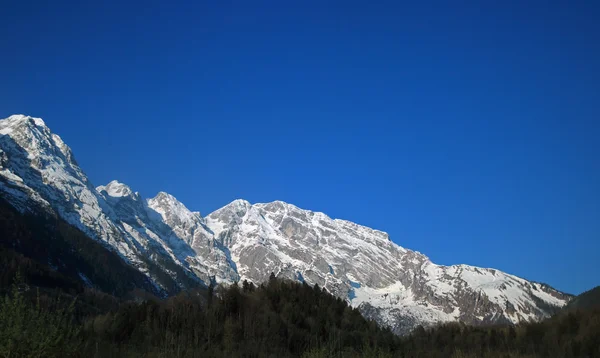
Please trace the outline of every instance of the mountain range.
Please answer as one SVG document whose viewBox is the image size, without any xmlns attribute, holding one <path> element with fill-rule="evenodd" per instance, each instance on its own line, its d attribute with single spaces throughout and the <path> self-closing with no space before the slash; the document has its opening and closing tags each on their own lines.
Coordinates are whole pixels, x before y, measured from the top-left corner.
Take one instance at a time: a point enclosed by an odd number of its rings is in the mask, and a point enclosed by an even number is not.
<svg viewBox="0 0 600 358">
<path fill-rule="evenodd" d="M 424 254 L 399 246 L 384 232 L 339 219 L 333 219 L 323 213 L 305 210 L 281 201 L 252 204 L 244 200 L 237 200 L 206 216 L 190 210 L 170 194 L 162 192 L 147 200 L 119 180 L 95 187 L 77 163 L 71 149 L 38 118 L 21 115 L 14 115 L 0 121 L 0 195 L 21 213 L 45 212 L 57 216 L 116 254 L 127 264 L 147 277 L 157 295 L 166 296 L 195 287 L 216 284 L 230 284 L 245 280 L 259 284 L 267 281 L 272 273 L 279 277 L 319 286 L 350 303 L 368 317 L 400 334 L 405 334 L 419 325 L 427 326 L 442 322 L 462 321 L 468 324 L 512 323 L 541 320 L 567 304 L 572 296 L 541 283 L 529 281 L 494 269 L 462 265 L 443 266 L 435 264 Z M 95 286 L 94 281 L 82 276 L 85 285 Z"/>
</svg>

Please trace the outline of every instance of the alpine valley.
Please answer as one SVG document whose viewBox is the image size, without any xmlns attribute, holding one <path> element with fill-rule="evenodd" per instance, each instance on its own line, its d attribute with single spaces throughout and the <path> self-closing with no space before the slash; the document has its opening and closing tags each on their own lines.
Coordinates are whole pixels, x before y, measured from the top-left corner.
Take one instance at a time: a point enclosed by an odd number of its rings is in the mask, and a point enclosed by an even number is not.
<svg viewBox="0 0 600 358">
<path fill-rule="evenodd" d="M 95 188 L 77 163 L 69 147 L 38 118 L 21 115 L 14 115 L 0 121 L 0 196 L 21 213 L 42 213 L 64 220 L 93 240 L 119 255 L 123 262 L 139 271 L 147 281 L 147 289 L 158 295 L 167 296 L 187 289 L 214 284 L 228 284 L 245 280 L 258 284 L 267 281 L 271 275 L 322 287 L 356 307 L 366 316 L 402 335 L 420 325 L 427 326 L 442 322 L 460 321 L 469 324 L 513 323 L 542 320 L 569 302 L 572 296 L 558 291 L 544 284 L 529 281 L 494 269 L 464 265 L 442 266 L 431 262 L 427 256 L 395 244 L 386 233 L 343 220 L 333 219 L 322 213 L 305 210 L 281 201 L 257 204 L 237 200 L 206 216 L 190 210 L 170 194 L 162 192 L 146 200 L 125 184 L 115 181 Z M 85 285 L 95 287 L 99 284 L 82 273 L 78 276 Z M 61 258 L 48 256 L 48 264 L 53 267 L 59 266 Z"/>
</svg>

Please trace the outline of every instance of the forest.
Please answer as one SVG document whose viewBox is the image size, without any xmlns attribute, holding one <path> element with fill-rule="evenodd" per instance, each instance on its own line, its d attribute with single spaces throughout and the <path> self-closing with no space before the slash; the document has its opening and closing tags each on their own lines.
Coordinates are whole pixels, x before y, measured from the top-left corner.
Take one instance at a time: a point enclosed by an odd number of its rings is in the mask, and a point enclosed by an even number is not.
<svg viewBox="0 0 600 358">
<path fill-rule="evenodd" d="M 600 309 L 578 309 L 563 312 L 543 322 L 522 324 L 517 326 L 475 327 L 454 323 L 426 329 L 420 326 L 408 337 L 399 337 L 363 318 L 359 311 L 319 287 L 273 278 L 267 283 L 257 287 L 250 283 L 222 288 L 185 292 L 164 300 L 154 298 L 123 301 L 98 291 L 85 290 L 81 298 L 58 291 L 42 291 L 19 281 L 23 278 L 18 274 L 15 282 L 0 304 L 0 357 L 302 357 L 600 357 Z"/>
</svg>

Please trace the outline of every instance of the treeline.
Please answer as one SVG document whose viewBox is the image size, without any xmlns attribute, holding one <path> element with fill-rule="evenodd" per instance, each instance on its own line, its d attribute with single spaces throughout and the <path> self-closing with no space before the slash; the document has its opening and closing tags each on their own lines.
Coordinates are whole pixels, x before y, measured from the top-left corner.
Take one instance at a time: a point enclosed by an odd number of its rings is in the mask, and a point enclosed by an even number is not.
<svg viewBox="0 0 600 358">
<path fill-rule="evenodd" d="M 410 336 L 401 338 L 365 319 L 357 310 L 318 287 L 272 278 L 269 282 L 257 287 L 248 283 L 208 291 L 202 290 L 190 291 L 165 300 L 153 299 L 135 302 L 119 302 L 98 292 L 85 292 L 82 299 L 60 294 L 41 293 L 23 284 L 16 284 L 0 303 L 0 356 L 7 357 L 214 357 L 600 357 L 600 310 L 565 312 L 543 322 L 501 327 L 475 327 L 454 323 L 428 329 L 418 327 Z M 97 310 L 81 309 L 78 305 L 96 306 Z"/>
<path fill-rule="evenodd" d="M 521 324 L 514 326 L 480 327 L 467 326 L 459 323 L 446 324 L 432 329 L 424 329 L 420 326 L 408 337 L 402 339 L 401 345 L 404 356 L 411 357 L 600 357 L 600 309 L 577 310 L 560 313 L 549 319 L 541 322 Z"/>
<path fill-rule="evenodd" d="M 358 356 L 364 351 L 390 352 L 398 345 L 399 339 L 388 330 L 380 329 L 375 323 L 365 320 L 358 311 L 348 306 L 346 302 L 325 292 L 317 286 L 312 287 L 294 282 L 278 280 L 273 277 L 267 284 L 256 287 L 251 284 L 233 285 L 226 289 L 218 289 L 214 295 L 209 292 L 204 297 L 201 292 L 183 294 L 163 302 L 147 301 L 141 304 L 125 304 L 116 312 L 96 317 L 87 322 L 84 329 L 86 341 L 98 342 L 102 356 L 145 355 L 166 355 L 184 357 L 222 356 L 233 357 L 275 357 L 298 356 L 311 351 L 343 352 L 344 356 Z"/>
<path fill-rule="evenodd" d="M 8 322 L 0 327 L 0 356 L 14 357 L 27 356 L 61 357 L 66 356 L 99 357 L 282 357 L 342 356 L 347 357 L 372 356 L 391 356 L 401 340 L 388 330 L 379 328 L 374 322 L 365 320 L 361 314 L 344 301 L 329 294 L 319 287 L 272 278 L 268 283 L 257 287 L 249 283 L 206 291 L 192 291 L 164 300 L 148 300 L 141 302 L 123 302 L 117 308 L 101 314 L 82 316 L 75 300 L 70 300 L 60 295 L 54 298 L 22 293 L 23 284 L 14 285 L 11 293 L 5 297 L 0 305 L 0 322 Z"/>
</svg>

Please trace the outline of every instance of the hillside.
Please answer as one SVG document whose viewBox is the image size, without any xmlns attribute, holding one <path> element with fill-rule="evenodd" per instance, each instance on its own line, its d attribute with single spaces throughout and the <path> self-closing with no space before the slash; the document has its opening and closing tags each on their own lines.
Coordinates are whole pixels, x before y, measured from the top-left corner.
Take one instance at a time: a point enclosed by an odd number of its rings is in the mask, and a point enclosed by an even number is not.
<svg viewBox="0 0 600 358">
<path fill-rule="evenodd" d="M 581 294 L 573 298 L 564 308 L 565 311 L 584 310 L 596 308 L 600 308 L 600 286 L 598 286 Z"/>
<path fill-rule="evenodd" d="M 10 286 L 18 272 L 29 285 L 50 289 L 56 289 L 78 295 L 86 288 L 93 288 L 122 298 L 136 289 L 159 295 L 163 292 L 156 288 L 148 278 L 127 264 L 115 253 L 108 248 L 92 240 L 83 233 L 60 218 L 41 212 L 22 214 L 4 200 L 0 198 L 0 260 L 2 268 L 0 275 L 0 285 L 4 288 Z"/>
</svg>

